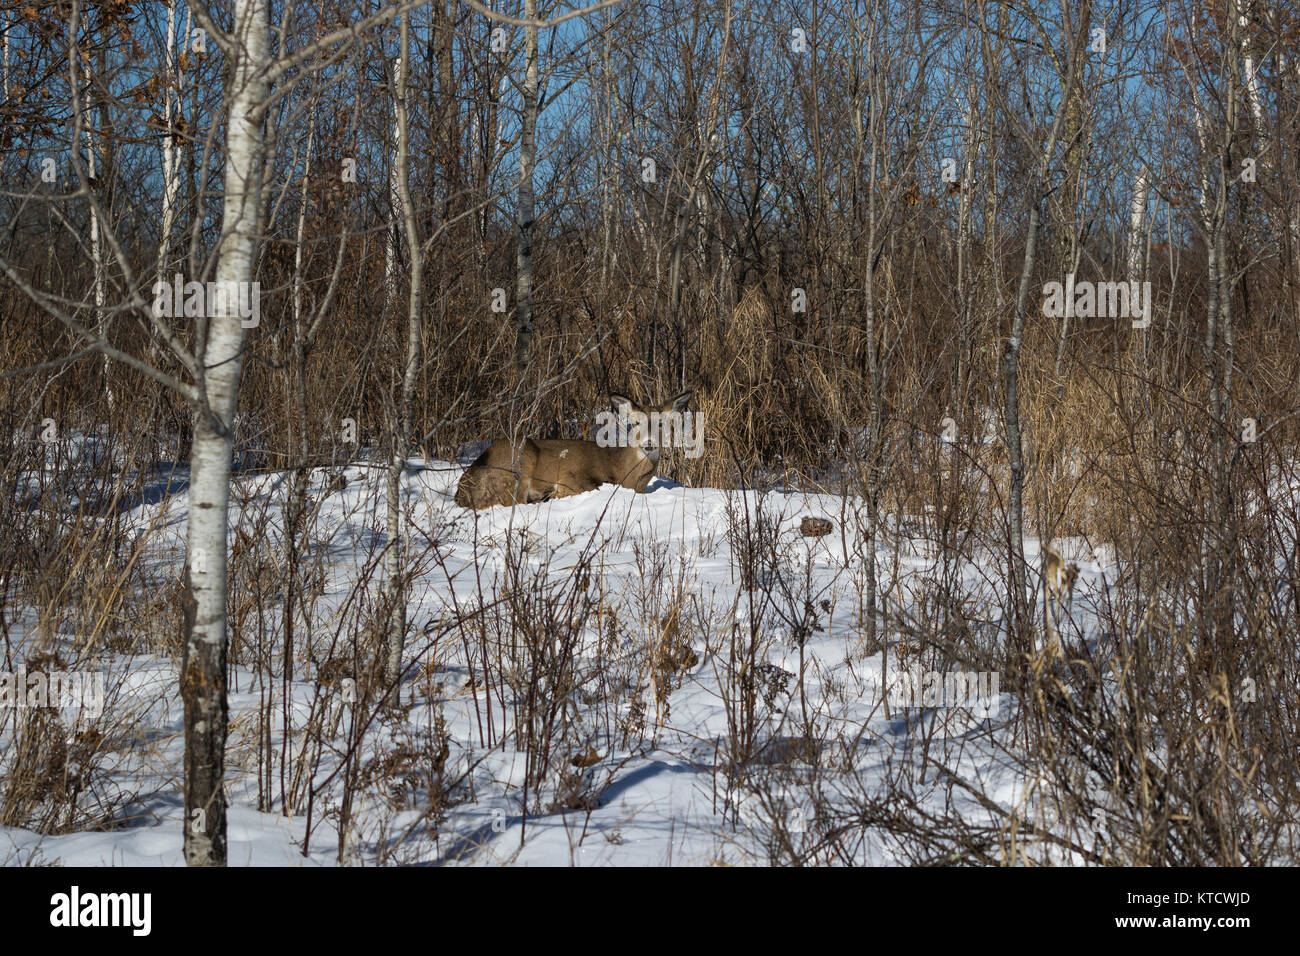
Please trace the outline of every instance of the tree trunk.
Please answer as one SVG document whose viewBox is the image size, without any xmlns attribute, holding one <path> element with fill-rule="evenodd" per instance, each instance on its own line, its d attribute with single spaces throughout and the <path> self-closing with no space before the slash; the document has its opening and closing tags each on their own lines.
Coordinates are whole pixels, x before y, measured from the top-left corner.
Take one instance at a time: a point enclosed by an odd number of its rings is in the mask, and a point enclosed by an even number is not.
<svg viewBox="0 0 1300 956">
<path fill-rule="evenodd" d="M 181 147 L 175 132 L 179 116 L 179 72 L 177 68 L 177 29 L 175 3 L 168 3 L 163 91 L 164 95 L 164 129 L 161 148 L 163 172 L 163 189 L 161 199 L 160 239 L 155 272 L 157 281 L 168 281 L 171 233 L 175 226 L 177 203 L 180 185 L 178 152 Z M 160 349 L 155 337 L 150 344 L 151 361 L 156 365 Z"/>
<path fill-rule="evenodd" d="M 520 149 L 520 175 L 517 214 L 518 243 L 517 256 L 517 328 L 516 365 L 521 372 L 528 365 L 534 332 L 532 265 L 532 248 L 534 229 L 534 198 L 533 179 L 536 151 L 535 139 L 538 114 L 538 28 L 529 25 L 525 30 L 525 48 L 526 70 L 523 92 L 523 112 Z M 524 0 L 525 18 L 534 22 L 537 17 L 537 0 Z"/>
<path fill-rule="evenodd" d="M 1019 357 L 1026 321 L 1031 283 L 1037 257 L 1037 243 L 1041 220 L 1041 208 L 1049 193 L 1049 173 L 1066 113 L 1058 110 L 1036 166 L 1030 192 L 1030 216 L 1020 279 L 1011 330 L 1004 356 L 1004 412 L 1009 474 L 1008 507 L 1008 525 L 1011 572 L 1013 625 L 1018 633 L 1024 635 L 1029 633 L 1029 610 L 1032 604 L 1028 587 L 1024 554 L 1023 493 L 1025 478 L 1022 437 L 1019 415 Z M 1087 36 L 1081 34 L 1071 45 L 1061 98 L 1064 103 L 1070 101 L 1078 71 L 1079 51 Z"/>
<path fill-rule="evenodd" d="M 385 303 L 390 313 L 395 311 L 399 292 L 400 252 L 402 226 L 400 221 L 401 211 L 401 183 L 402 173 L 398 165 L 400 150 L 397 140 L 399 135 L 396 113 L 399 96 L 397 86 L 404 67 L 404 57 L 399 56 L 394 63 L 392 80 L 395 113 L 393 131 L 393 156 L 389 171 L 388 186 L 390 220 L 385 239 Z"/>
<path fill-rule="evenodd" d="M 1150 173 L 1146 165 L 1141 164 L 1135 176 L 1131 194 L 1129 224 L 1126 254 L 1126 268 L 1129 281 L 1141 281 L 1144 277 L 1144 251 L 1146 228 L 1146 211 L 1151 185 Z"/>
<path fill-rule="evenodd" d="M 393 690 L 393 701 L 398 700 L 406 622 L 406 592 L 403 574 L 404 553 L 400 507 L 400 487 L 405 471 L 413 420 L 414 400 L 422 347 L 422 257 L 415 210 L 409 186 L 409 124 L 406 98 L 409 69 L 409 18 L 404 14 L 401 21 L 401 48 L 396 76 L 395 105 L 397 131 L 396 182 L 408 256 L 410 286 L 407 311 L 408 343 L 400 403 L 394 424 L 393 449 L 388 472 L 386 493 L 388 546 L 386 558 L 386 582 L 389 613 L 385 676 L 387 685 Z"/>
<path fill-rule="evenodd" d="M 191 456 L 191 476 L 184 603 L 185 633 L 181 683 L 185 712 L 185 860 L 191 866 L 226 864 L 226 801 L 223 789 L 224 751 L 227 729 L 226 669 L 227 529 L 233 432 L 245 335 L 237 307 L 237 295 L 228 295 L 225 313 L 209 317 L 203 338 L 201 391 L 203 407 L 197 416 Z M 235 41 L 231 77 L 231 106 L 227 122 L 223 222 L 215 277 L 231 292 L 252 279 L 259 238 L 257 232 L 263 162 L 262 109 L 269 92 L 264 73 L 268 58 L 268 0 L 236 0 L 232 35 Z"/>
</svg>

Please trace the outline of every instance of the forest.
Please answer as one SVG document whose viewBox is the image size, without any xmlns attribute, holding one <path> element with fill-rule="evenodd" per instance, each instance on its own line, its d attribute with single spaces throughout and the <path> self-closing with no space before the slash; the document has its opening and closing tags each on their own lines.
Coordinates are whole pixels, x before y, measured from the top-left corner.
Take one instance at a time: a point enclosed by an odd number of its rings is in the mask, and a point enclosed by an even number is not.
<svg viewBox="0 0 1300 956">
<path fill-rule="evenodd" d="M 1253 0 L 318 0 L 0 1 L 0 864 L 321 864 L 1294 866 L 1300 857 L 1300 713 L 1300 10 Z"/>
</svg>

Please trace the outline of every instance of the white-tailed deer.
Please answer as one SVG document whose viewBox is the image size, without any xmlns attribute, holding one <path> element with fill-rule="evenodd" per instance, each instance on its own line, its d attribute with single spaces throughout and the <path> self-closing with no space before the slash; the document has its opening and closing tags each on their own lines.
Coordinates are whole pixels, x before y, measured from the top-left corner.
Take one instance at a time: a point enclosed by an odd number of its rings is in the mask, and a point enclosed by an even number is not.
<svg viewBox="0 0 1300 956">
<path fill-rule="evenodd" d="M 1069 603 L 1072 599 L 1072 592 L 1079 573 L 1079 566 L 1072 562 L 1067 565 L 1060 552 L 1050 542 L 1042 547 L 1045 559 L 1044 584 L 1048 599 L 1054 601 L 1059 606 L 1063 593 Z"/>
<path fill-rule="evenodd" d="M 1050 542 L 1043 545 L 1042 552 L 1044 560 L 1043 583 L 1045 602 L 1044 610 L 1048 637 L 1048 651 L 1058 656 L 1063 653 L 1056 625 L 1053 619 L 1053 605 L 1059 614 L 1063 594 L 1067 605 L 1072 603 L 1072 592 L 1079 573 L 1078 564 L 1071 562 L 1067 564 L 1058 550 Z"/>
<path fill-rule="evenodd" d="M 625 444 L 608 444 L 576 439 L 525 439 L 519 445 L 502 438 L 488 447 L 466 470 L 457 487 L 455 502 L 463 507 L 478 510 L 494 506 L 542 501 L 587 492 L 609 483 L 643 493 L 660 460 L 660 428 L 634 428 Z M 656 422 L 665 414 L 684 411 L 693 393 L 686 391 L 665 404 L 640 406 L 621 394 L 609 396 L 616 412 L 633 421 Z"/>
</svg>

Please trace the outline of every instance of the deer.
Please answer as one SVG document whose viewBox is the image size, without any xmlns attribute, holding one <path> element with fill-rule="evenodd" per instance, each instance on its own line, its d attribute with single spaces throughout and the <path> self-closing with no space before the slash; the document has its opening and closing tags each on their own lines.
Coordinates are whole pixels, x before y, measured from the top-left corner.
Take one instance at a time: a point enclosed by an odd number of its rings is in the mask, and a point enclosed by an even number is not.
<svg viewBox="0 0 1300 956">
<path fill-rule="evenodd" d="M 584 493 L 611 483 L 643 494 L 659 463 L 661 428 L 636 426 L 623 444 L 577 439 L 524 439 L 517 443 L 505 438 L 495 441 L 469 465 L 458 483 L 455 498 L 457 505 L 474 510 L 544 501 Z M 637 404 L 617 392 L 608 396 L 616 414 L 627 421 L 640 423 L 664 421 L 663 415 L 683 412 L 693 395 L 687 390 L 666 403 Z"/>
<path fill-rule="evenodd" d="M 1072 602 L 1073 589 L 1079 574 L 1079 567 L 1075 562 L 1066 563 L 1060 553 L 1053 544 L 1049 543 L 1044 546 L 1045 566 L 1044 576 L 1047 595 L 1059 606 L 1063 593 L 1068 603 Z"/>
<path fill-rule="evenodd" d="M 1059 636 L 1052 619 L 1054 604 L 1059 614 L 1063 594 L 1067 605 L 1072 604 L 1073 590 L 1079 574 L 1079 566 L 1073 562 L 1066 563 L 1061 554 L 1050 541 L 1043 546 L 1044 565 L 1043 582 L 1045 601 L 1045 613 L 1050 647 L 1054 653 L 1060 654 Z"/>
</svg>

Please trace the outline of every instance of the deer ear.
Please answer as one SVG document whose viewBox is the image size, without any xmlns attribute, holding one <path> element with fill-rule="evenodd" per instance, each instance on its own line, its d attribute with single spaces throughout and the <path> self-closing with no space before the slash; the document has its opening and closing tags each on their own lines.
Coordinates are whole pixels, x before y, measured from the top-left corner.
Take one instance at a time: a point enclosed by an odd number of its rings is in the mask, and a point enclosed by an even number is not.
<svg viewBox="0 0 1300 956">
<path fill-rule="evenodd" d="M 672 411 L 677 412 L 681 412 L 691 400 L 693 392 L 688 390 L 675 397 L 672 402 Z"/>
</svg>

